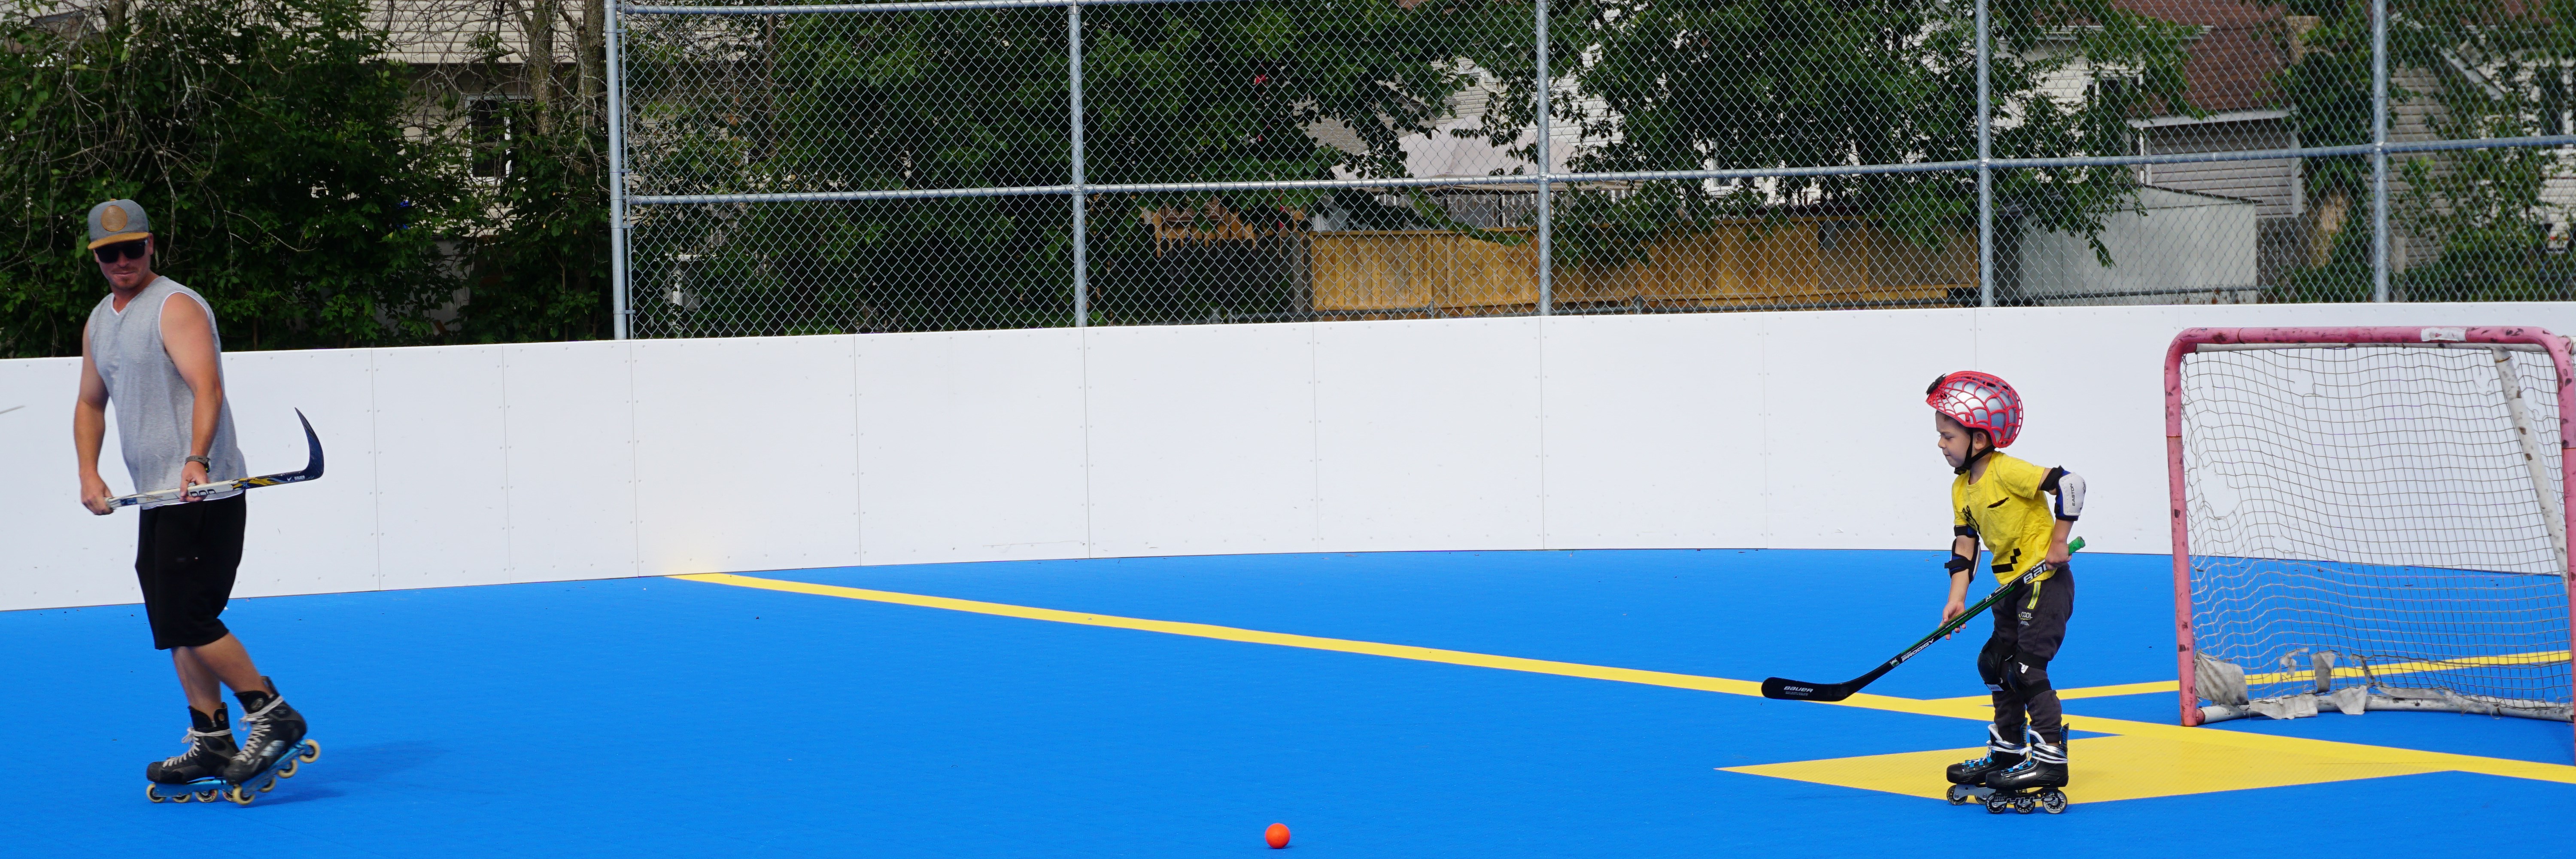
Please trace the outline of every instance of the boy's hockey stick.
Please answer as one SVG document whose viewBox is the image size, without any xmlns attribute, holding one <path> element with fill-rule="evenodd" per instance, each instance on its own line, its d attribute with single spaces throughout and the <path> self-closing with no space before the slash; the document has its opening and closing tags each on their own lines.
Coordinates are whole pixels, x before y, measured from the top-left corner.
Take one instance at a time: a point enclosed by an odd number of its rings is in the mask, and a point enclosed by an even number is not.
<svg viewBox="0 0 2576 859">
<path fill-rule="evenodd" d="M 1939 627 L 1929 635 L 1864 675 L 1844 683 L 1834 684 L 1802 682 L 1776 677 L 1765 679 L 1760 690 L 1765 698 L 1831 702 L 1844 700 L 1943 637 L 1952 633 L 2002 598 L 2028 571 L 2000 584 L 1991 593 Z M 2067 544 L 2070 553 L 2080 550 L 2085 543 L 2080 537 Z"/>
<path fill-rule="evenodd" d="M 324 472 L 324 450 L 308 421 L 297 409 L 297 415 L 308 441 L 309 454 L 307 467 L 300 471 L 219 481 L 186 488 L 134 494 L 110 499 L 107 504 L 110 509 L 176 499 L 184 493 L 200 495 L 307 481 L 321 477 Z"/>
</svg>

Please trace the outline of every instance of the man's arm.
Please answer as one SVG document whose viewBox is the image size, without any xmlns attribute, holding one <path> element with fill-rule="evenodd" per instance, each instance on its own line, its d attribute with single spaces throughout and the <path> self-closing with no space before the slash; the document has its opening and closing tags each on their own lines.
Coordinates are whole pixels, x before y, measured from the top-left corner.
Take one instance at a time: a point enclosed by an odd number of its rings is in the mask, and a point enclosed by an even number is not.
<svg viewBox="0 0 2576 859">
<path fill-rule="evenodd" d="M 165 301 L 160 322 L 164 348 L 193 394 L 189 456 L 208 457 L 222 410 L 223 390 L 211 318 L 197 301 L 173 292 Z M 183 467 L 181 488 L 210 483 L 205 465 L 192 460 Z M 182 501 L 198 500 L 183 493 Z"/>
<path fill-rule="evenodd" d="M 80 487 L 80 503 L 95 515 L 107 515 L 113 511 L 105 503 L 111 493 L 97 471 L 97 461 L 103 442 L 107 391 L 91 356 L 88 332 L 85 327 L 82 337 L 82 360 L 73 418 L 76 465 Z"/>
</svg>

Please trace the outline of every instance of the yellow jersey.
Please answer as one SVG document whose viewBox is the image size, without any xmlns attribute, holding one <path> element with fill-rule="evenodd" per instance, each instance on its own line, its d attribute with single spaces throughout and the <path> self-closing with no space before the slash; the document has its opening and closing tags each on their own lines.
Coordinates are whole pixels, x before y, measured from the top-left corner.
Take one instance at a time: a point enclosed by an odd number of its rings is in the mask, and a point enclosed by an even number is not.
<svg viewBox="0 0 2576 859">
<path fill-rule="evenodd" d="M 1967 473 L 1955 477 L 1951 490 L 1955 526 L 1972 528 L 1992 557 L 1991 569 L 1998 581 L 2045 562 L 2056 518 L 2041 486 L 2052 470 L 1997 452 L 1986 454 L 1984 473 L 1972 484 Z M 2029 581 L 2049 579 L 2053 570 L 2030 576 Z"/>
</svg>

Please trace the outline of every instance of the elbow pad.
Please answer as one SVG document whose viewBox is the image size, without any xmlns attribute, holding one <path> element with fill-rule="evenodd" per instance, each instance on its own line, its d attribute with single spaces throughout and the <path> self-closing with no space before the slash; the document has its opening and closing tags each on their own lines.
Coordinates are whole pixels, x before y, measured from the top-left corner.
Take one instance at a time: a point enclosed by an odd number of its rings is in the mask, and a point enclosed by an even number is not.
<svg viewBox="0 0 2576 859">
<path fill-rule="evenodd" d="M 1974 563 L 1972 559 L 1958 556 L 1954 554 L 1944 566 L 1949 573 L 1969 572 L 1972 578 Z"/>
<path fill-rule="evenodd" d="M 2060 467 L 2051 469 L 2047 477 L 2041 484 L 2041 489 L 2055 493 L 2054 515 L 2057 520 L 2076 522 L 2081 513 L 2085 498 L 2086 484 L 2082 477 Z"/>
</svg>

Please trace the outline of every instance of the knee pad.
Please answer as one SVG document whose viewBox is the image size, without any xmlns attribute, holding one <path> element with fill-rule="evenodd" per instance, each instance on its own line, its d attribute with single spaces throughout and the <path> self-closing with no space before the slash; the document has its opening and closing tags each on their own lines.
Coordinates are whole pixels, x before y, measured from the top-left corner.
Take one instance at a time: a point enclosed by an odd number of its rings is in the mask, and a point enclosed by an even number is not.
<svg viewBox="0 0 2576 859">
<path fill-rule="evenodd" d="M 2018 693 L 2026 700 L 2052 689 L 2047 673 L 2047 661 L 2012 659 L 2005 666 L 2005 674 L 2001 684 L 2005 689 Z"/>
<path fill-rule="evenodd" d="M 1990 691 L 2000 692 L 2007 689 L 2007 668 L 2012 659 L 2014 649 L 2011 642 L 2002 638 L 1990 638 L 1979 654 L 1977 665 L 1979 675 Z"/>
</svg>

